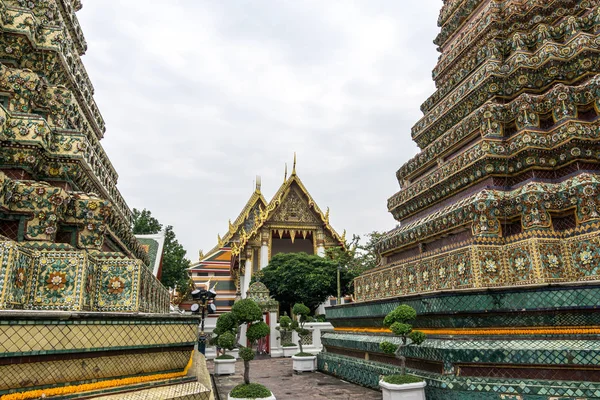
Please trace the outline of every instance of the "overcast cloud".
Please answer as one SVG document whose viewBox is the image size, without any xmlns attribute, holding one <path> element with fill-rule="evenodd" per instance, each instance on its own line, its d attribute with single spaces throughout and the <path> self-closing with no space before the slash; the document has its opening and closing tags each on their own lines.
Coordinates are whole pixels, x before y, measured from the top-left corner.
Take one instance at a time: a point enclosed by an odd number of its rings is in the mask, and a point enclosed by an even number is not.
<svg viewBox="0 0 600 400">
<path fill-rule="evenodd" d="M 286 161 L 290 170 L 294 151 L 298 156 L 297 172 L 323 211 L 330 206 L 330 221 L 337 231 L 360 234 L 394 228 L 395 222 L 386 209 L 386 200 L 399 189 L 394 172 L 417 151 L 410 137 L 410 128 L 421 116 L 419 105 L 435 90 L 430 76 L 438 55 L 432 42 L 438 31 L 436 22 L 441 0 L 406 1 L 296 0 L 86 0 L 78 16 L 89 46 L 83 60 L 95 88 L 95 98 L 108 126 L 103 145 L 120 176 L 118 186 L 130 208 L 148 208 L 163 225 L 172 225 L 192 261 L 197 260 L 198 249 L 208 250 L 216 244 L 217 235 L 226 233 L 228 219 L 235 219 L 252 192 L 255 175 L 262 175 L 262 190 L 268 202 L 282 183 Z"/>
</svg>

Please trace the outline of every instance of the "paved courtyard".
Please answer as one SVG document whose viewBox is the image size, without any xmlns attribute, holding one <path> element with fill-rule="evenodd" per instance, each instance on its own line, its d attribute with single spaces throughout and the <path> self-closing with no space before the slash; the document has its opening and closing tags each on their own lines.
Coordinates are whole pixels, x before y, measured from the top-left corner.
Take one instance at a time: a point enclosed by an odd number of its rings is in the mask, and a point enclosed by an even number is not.
<svg viewBox="0 0 600 400">
<path fill-rule="evenodd" d="M 362 387 L 319 372 L 297 374 L 292 371 L 292 360 L 288 358 L 267 358 L 265 359 L 256 359 L 251 362 L 250 375 L 251 382 L 263 384 L 270 389 L 278 400 L 300 400 L 309 399 L 332 400 L 353 399 L 382 400 L 381 392 Z M 236 364 L 236 374 L 229 376 L 214 376 L 220 398 L 222 400 L 227 399 L 227 393 L 236 385 L 243 382 L 243 362 L 239 360 Z M 209 362 L 209 370 L 213 372 L 213 363 Z"/>
</svg>

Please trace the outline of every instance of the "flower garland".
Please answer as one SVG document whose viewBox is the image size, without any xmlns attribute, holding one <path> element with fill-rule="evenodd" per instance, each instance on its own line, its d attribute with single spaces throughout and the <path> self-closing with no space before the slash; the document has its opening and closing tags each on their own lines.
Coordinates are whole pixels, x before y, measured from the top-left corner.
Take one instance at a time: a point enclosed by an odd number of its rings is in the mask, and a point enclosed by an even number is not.
<svg viewBox="0 0 600 400">
<path fill-rule="evenodd" d="M 34 399 L 59 395 L 65 395 L 82 392 L 102 389 L 116 387 L 160 380 L 171 379 L 186 376 L 193 363 L 193 352 L 186 366 L 182 372 L 149 375 L 145 376 L 108 380 L 93 383 L 53 388 L 33 390 L 31 391 L 8 394 L 0 396 L 0 400 L 21 400 Z"/>
<path fill-rule="evenodd" d="M 441 329 L 418 329 L 427 335 L 560 335 L 600 334 L 600 327 L 535 327 L 533 328 L 477 328 L 473 329 L 469 328 Z M 340 328 L 333 328 L 337 331 L 342 331 L 362 333 L 392 333 L 388 328 L 368 328 L 364 327 L 354 328 Z"/>
</svg>

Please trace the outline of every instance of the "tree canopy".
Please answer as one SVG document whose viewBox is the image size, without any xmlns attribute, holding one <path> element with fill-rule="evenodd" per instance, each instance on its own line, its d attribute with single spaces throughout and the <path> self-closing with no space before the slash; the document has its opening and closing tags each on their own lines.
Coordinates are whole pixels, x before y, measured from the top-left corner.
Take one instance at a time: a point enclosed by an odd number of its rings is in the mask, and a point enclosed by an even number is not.
<svg viewBox="0 0 600 400">
<path fill-rule="evenodd" d="M 405 376 L 406 366 L 406 357 L 401 352 L 402 348 L 407 345 L 409 339 L 411 340 L 411 344 L 418 345 L 422 344 L 425 340 L 426 336 L 423 332 L 416 330 L 408 323 L 416 318 L 417 314 L 414 308 L 404 304 L 398 306 L 393 310 L 387 314 L 383 321 L 383 325 L 388 328 L 396 335 L 400 337 L 403 344 L 399 346 L 388 341 L 381 342 L 379 347 L 384 353 L 393 354 L 401 361 L 401 374 Z"/>
<path fill-rule="evenodd" d="M 339 247 L 333 247 L 326 249 L 326 257 L 342 267 L 342 294 L 350 294 L 354 292 L 353 282 L 354 278 L 366 271 L 375 268 L 379 263 L 380 257 L 376 250 L 376 244 L 384 234 L 374 231 L 366 235 L 368 241 L 361 243 L 361 237 L 357 235 L 353 235 L 352 240 L 346 243 L 346 249 Z"/>
<path fill-rule="evenodd" d="M 160 224 L 158 220 L 152 216 L 150 211 L 145 209 L 141 211 L 134 208 L 132 211 L 133 215 L 133 225 L 132 229 L 134 234 L 155 234 L 159 232 L 162 228 L 162 224 Z"/>
<path fill-rule="evenodd" d="M 246 324 L 246 337 L 250 343 L 249 347 L 240 346 L 239 356 L 244 360 L 244 384 L 250 385 L 249 375 L 250 367 L 250 361 L 254 359 L 255 353 L 252 347 L 258 340 L 269 335 L 270 329 L 268 325 L 263 321 L 262 317 L 263 313 L 257 303 L 249 297 L 235 302 L 228 317 L 223 320 L 221 328 L 225 328 L 233 321 L 235 324 L 235 329 L 238 333 L 242 325 Z"/>
<path fill-rule="evenodd" d="M 182 245 L 178 242 L 172 226 L 168 225 L 165 229 L 165 241 L 162 258 L 163 257 L 161 281 L 165 286 L 170 287 L 177 285 L 184 297 L 190 286 L 190 279 L 186 270 L 190 267 L 190 261 L 185 258 L 186 252 Z M 134 208 L 133 211 L 133 222 L 132 229 L 134 234 L 154 234 L 159 233 L 163 226 L 157 219 L 153 217 L 150 211 L 146 209 L 140 211 Z"/>
<path fill-rule="evenodd" d="M 260 272 L 257 277 L 270 291 L 271 295 L 280 302 L 282 310 L 288 310 L 294 303 L 303 303 L 313 311 L 329 297 L 337 293 L 337 265 L 331 260 L 317 256 L 304 253 L 290 253 L 284 254 L 280 253 L 273 256 L 267 267 Z"/>
</svg>

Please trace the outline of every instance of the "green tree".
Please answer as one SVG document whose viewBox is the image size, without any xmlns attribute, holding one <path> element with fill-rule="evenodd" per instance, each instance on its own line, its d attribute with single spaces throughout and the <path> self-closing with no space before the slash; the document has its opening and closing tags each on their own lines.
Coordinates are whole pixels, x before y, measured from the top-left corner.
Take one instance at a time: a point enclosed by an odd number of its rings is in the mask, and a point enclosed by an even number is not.
<svg viewBox="0 0 600 400">
<path fill-rule="evenodd" d="M 250 361 L 254 359 L 255 354 L 252 348 L 255 343 L 260 339 L 269 335 L 270 330 L 268 325 L 262 319 L 262 312 L 259 306 L 251 299 L 247 298 L 234 303 L 231 310 L 231 314 L 236 324 L 236 331 L 239 331 L 241 326 L 246 324 L 247 328 L 246 332 L 246 336 L 251 345 L 248 348 L 238 344 L 240 351 L 239 353 L 244 362 L 244 384 L 250 385 L 249 375 L 250 367 Z"/>
<path fill-rule="evenodd" d="M 132 229 L 134 234 L 157 234 L 162 228 L 162 224 L 160 224 L 158 220 L 152 216 L 150 211 L 145 209 L 141 211 L 134 208 L 132 211 L 133 215 L 133 224 Z"/>
<path fill-rule="evenodd" d="M 289 310 L 294 303 L 303 303 L 313 311 L 329 297 L 337 293 L 337 266 L 332 260 L 304 253 L 281 253 L 273 256 L 267 267 L 255 276 L 269 289 L 271 294 L 280 304 L 282 310 Z"/>
<path fill-rule="evenodd" d="M 303 304 L 298 303 L 293 306 L 293 312 L 299 319 L 299 321 L 294 321 L 292 326 L 294 327 L 299 336 L 298 344 L 300 349 L 300 355 L 306 355 L 303 351 L 303 346 L 302 342 L 307 336 L 311 334 L 311 331 L 310 331 L 304 327 L 309 315 L 311 310 Z"/>
<path fill-rule="evenodd" d="M 191 280 L 186 270 L 190 267 L 190 261 L 185 258 L 186 251 L 181 244 L 177 241 L 176 236 L 171 225 L 166 227 L 165 234 L 165 241 L 163 253 L 163 260 L 161 282 L 168 287 L 173 287 L 177 284 L 178 287 L 182 289 L 188 288 L 190 280 Z"/>
<path fill-rule="evenodd" d="M 278 330 L 281 334 L 280 339 L 283 346 L 293 345 L 292 341 L 292 333 L 293 329 L 292 324 L 292 319 L 285 312 L 284 315 L 280 317 L 279 326 L 274 329 Z"/>
<path fill-rule="evenodd" d="M 412 344 L 419 345 L 425 341 L 426 335 L 422 332 L 417 330 L 413 330 L 412 325 L 407 323 L 415 319 L 417 315 L 415 309 L 407 305 L 399 305 L 384 317 L 383 325 L 390 328 L 393 333 L 401 338 L 402 344 L 399 346 L 388 341 L 384 341 L 380 343 L 380 348 L 384 353 L 393 354 L 401 361 L 401 375 L 405 375 L 406 371 L 406 357 L 401 353 L 401 349 L 408 345 L 408 339 L 410 339 Z"/>
<path fill-rule="evenodd" d="M 191 280 L 186 270 L 190 267 L 190 261 L 185 258 L 186 252 L 182 245 L 178 242 L 172 226 L 170 225 L 165 228 L 165 241 L 163 249 L 163 254 L 161 282 L 167 287 L 178 287 L 184 299 L 191 288 Z M 133 208 L 133 222 L 132 229 L 134 234 L 156 234 L 163 228 L 157 219 L 153 217 L 150 211 L 145 209 L 141 211 Z"/>
<path fill-rule="evenodd" d="M 211 342 L 212 345 L 217 345 L 224 350 L 224 356 L 225 354 L 225 350 L 233 350 L 239 340 L 239 328 L 235 317 L 232 312 L 227 312 L 219 316 L 216 322 L 216 325 L 212 333 L 213 335 Z"/>
<path fill-rule="evenodd" d="M 342 294 L 350 294 L 354 292 L 353 282 L 354 278 L 367 271 L 376 267 L 379 263 L 380 257 L 376 249 L 376 244 L 384 234 L 374 231 L 366 235 L 368 240 L 364 243 L 361 243 L 361 237 L 357 235 L 353 235 L 352 241 L 346 243 L 345 248 L 339 247 L 334 247 L 326 249 L 326 258 L 330 259 L 337 265 L 341 265 L 341 278 Z"/>
<path fill-rule="evenodd" d="M 358 244 L 358 254 L 357 258 L 358 260 L 357 264 L 358 264 L 357 272 L 362 273 L 366 271 L 374 268 L 378 266 L 381 258 L 376 248 L 376 244 L 380 241 L 384 234 L 377 231 L 372 232 L 367 234 L 367 241 L 363 244 Z"/>
</svg>

